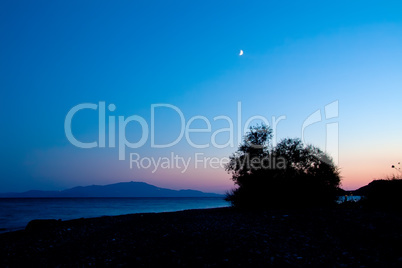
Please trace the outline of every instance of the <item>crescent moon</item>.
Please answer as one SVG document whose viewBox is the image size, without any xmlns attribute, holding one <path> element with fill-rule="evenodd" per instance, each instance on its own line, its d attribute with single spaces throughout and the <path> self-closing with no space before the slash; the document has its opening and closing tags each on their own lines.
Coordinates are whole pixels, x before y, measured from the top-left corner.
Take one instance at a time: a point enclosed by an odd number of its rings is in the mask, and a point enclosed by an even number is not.
<svg viewBox="0 0 402 268">
<path fill-rule="evenodd" d="M 243 54 L 243 50 L 240 50 L 239 56 L 242 56 Z"/>
</svg>

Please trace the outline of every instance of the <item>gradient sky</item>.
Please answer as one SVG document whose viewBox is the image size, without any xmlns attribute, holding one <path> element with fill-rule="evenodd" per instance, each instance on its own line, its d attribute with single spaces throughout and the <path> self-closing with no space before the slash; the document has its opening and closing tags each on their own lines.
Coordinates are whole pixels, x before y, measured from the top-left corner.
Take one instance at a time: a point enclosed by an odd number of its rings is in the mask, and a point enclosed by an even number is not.
<svg viewBox="0 0 402 268">
<path fill-rule="evenodd" d="M 237 149 L 238 122 L 244 125 L 247 119 L 256 115 L 265 116 L 272 124 L 272 118 L 287 117 L 277 124 L 275 140 L 287 137 L 301 137 L 303 122 L 319 109 L 323 119 L 305 129 L 305 141 L 326 150 L 328 123 L 338 125 L 338 153 L 329 151 L 339 164 L 344 189 L 355 189 L 368 183 L 375 178 L 382 178 L 394 174 L 391 165 L 401 161 L 402 143 L 402 5 L 401 1 L 367 1 L 358 1 L 187 1 L 0 1 L 0 87 L 1 91 L 0 192 L 35 189 L 54 190 L 80 185 L 105 184 L 123 181 L 142 181 L 162 187 L 222 192 L 234 186 L 223 168 L 190 167 L 184 174 L 180 168 L 151 170 L 131 168 L 128 160 L 119 161 L 117 148 L 80 149 L 71 144 L 66 137 L 64 127 L 65 118 L 70 109 L 81 103 L 114 104 L 117 109 L 105 116 L 140 116 L 150 125 L 151 105 L 161 103 L 173 105 L 181 110 L 187 122 L 192 116 L 204 116 L 211 122 L 212 132 L 229 126 L 222 120 L 213 121 L 215 116 L 227 116 L 234 121 L 234 147 L 194 149 L 184 138 L 175 146 L 163 149 L 151 148 L 150 139 L 138 149 L 127 149 L 126 154 L 137 153 L 142 157 L 170 157 L 171 153 L 188 159 L 198 152 L 210 157 L 227 157 Z M 177 113 L 171 109 L 161 108 L 155 112 L 155 139 L 159 143 L 172 141 L 180 134 L 180 121 Z M 78 140 L 89 142 L 98 140 L 98 111 L 82 110 L 73 118 L 72 129 Z M 141 126 L 134 122 L 127 126 L 125 134 L 131 142 L 139 141 Z M 325 119 L 325 106 L 338 101 L 338 117 Z M 212 133 L 194 133 L 191 139 L 200 144 L 209 142 Z M 220 133 L 216 139 L 223 145 L 228 139 L 228 133 Z M 190 126 L 204 128 L 206 123 L 197 120 Z M 239 101 L 241 105 L 241 120 L 237 119 Z M 238 56 L 242 48 L 244 55 Z"/>
</svg>

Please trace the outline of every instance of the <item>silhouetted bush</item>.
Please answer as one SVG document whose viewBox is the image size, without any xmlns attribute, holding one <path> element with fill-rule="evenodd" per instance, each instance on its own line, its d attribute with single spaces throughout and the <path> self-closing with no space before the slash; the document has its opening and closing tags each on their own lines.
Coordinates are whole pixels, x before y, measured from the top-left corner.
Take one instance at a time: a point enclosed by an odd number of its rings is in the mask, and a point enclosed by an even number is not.
<svg viewBox="0 0 402 268">
<path fill-rule="evenodd" d="M 237 152 L 232 155 L 225 169 L 232 174 L 232 179 L 238 187 L 231 192 L 227 194 L 226 200 L 230 201 L 233 206 L 240 208 L 269 208 L 315 206 L 326 206 L 334 204 L 339 190 L 340 179 L 338 170 L 329 156 L 316 147 L 303 145 L 300 139 L 284 139 L 274 147 L 271 145 L 272 130 L 264 125 L 250 128 Z"/>
</svg>

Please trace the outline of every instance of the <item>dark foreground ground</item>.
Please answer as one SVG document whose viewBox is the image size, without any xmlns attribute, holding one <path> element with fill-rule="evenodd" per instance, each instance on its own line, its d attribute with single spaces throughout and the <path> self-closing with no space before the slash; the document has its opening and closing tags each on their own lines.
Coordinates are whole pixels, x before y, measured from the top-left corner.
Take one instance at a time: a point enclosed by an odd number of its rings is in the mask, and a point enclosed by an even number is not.
<svg viewBox="0 0 402 268">
<path fill-rule="evenodd" d="M 356 208 L 286 210 L 279 210 L 264 212 L 241 212 L 226 208 L 219 209 L 193 210 L 173 213 L 141 214 L 63 221 L 31 222 L 24 231 L 0 234 L 0 267 L 10 267 L 39 266 L 43 267 L 136 266 L 176 267 L 180 266 L 203 267 L 231 267 L 235 266 L 250 267 L 285 266 L 304 267 L 402 267 L 402 212 L 390 212 L 367 211 Z"/>
</svg>

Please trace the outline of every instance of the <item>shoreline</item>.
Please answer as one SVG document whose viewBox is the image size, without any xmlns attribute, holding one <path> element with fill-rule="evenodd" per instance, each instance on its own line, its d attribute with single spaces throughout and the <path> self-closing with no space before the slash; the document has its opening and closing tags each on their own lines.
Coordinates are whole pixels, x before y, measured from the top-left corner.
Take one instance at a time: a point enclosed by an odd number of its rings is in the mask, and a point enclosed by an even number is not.
<svg viewBox="0 0 402 268">
<path fill-rule="evenodd" d="M 127 216 L 141 214 L 154 214 L 169 213 L 182 212 L 196 210 L 206 210 L 215 209 L 226 208 L 230 208 L 230 206 L 219 206 L 221 207 L 207 208 L 184 209 L 171 211 L 149 212 L 137 212 L 125 214 L 117 215 L 104 215 L 92 217 L 84 217 L 62 220 L 64 219 L 45 218 L 47 219 L 33 219 L 28 222 L 25 226 L 9 228 L 0 228 L 0 236 L 5 233 L 11 233 L 19 231 L 25 231 L 28 226 L 28 225 L 33 223 L 36 225 L 45 224 L 49 222 L 53 222 L 59 224 L 57 225 L 62 225 L 71 221 L 84 220 L 94 220 L 99 218 L 108 217 L 114 217 Z"/>
<path fill-rule="evenodd" d="M 25 230 L 4 233 L 0 234 L 0 266 L 19 266 L 30 263 L 40 266 L 81 266 L 86 267 L 95 265 L 112 266 L 120 265 L 125 266 L 132 265 L 153 267 L 162 265 L 187 266 L 284 266 L 381 266 L 396 267 L 402 265 L 402 235 L 400 231 L 402 224 L 402 216 L 401 212 L 370 211 L 354 208 L 308 209 L 279 210 L 242 212 L 229 207 L 221 208 L 187 210 L 175 212 L 143 213 L 59 221 L 55 220 L 31 221 Z"/>
<path fill-rule="evenodd" d="M 82 218 L 89 218 L 105 216 L 116 216 L 137 213 L 178 211 L 196 208 L 205 208 L 222 207 L 230 205 L 223 198 L 209 197 L 191 197 L 181 198 L 166 197 L 162 198 L 55 198 L 36 198 L 24 199 L 20 198 L 16 199 L 0 199 L 0 205 L 3 209 L 0 212 L 0 233 L 24 229 L 31 220 L 38 219 L 60 219 L 64 221 Z"/>
</svg>

